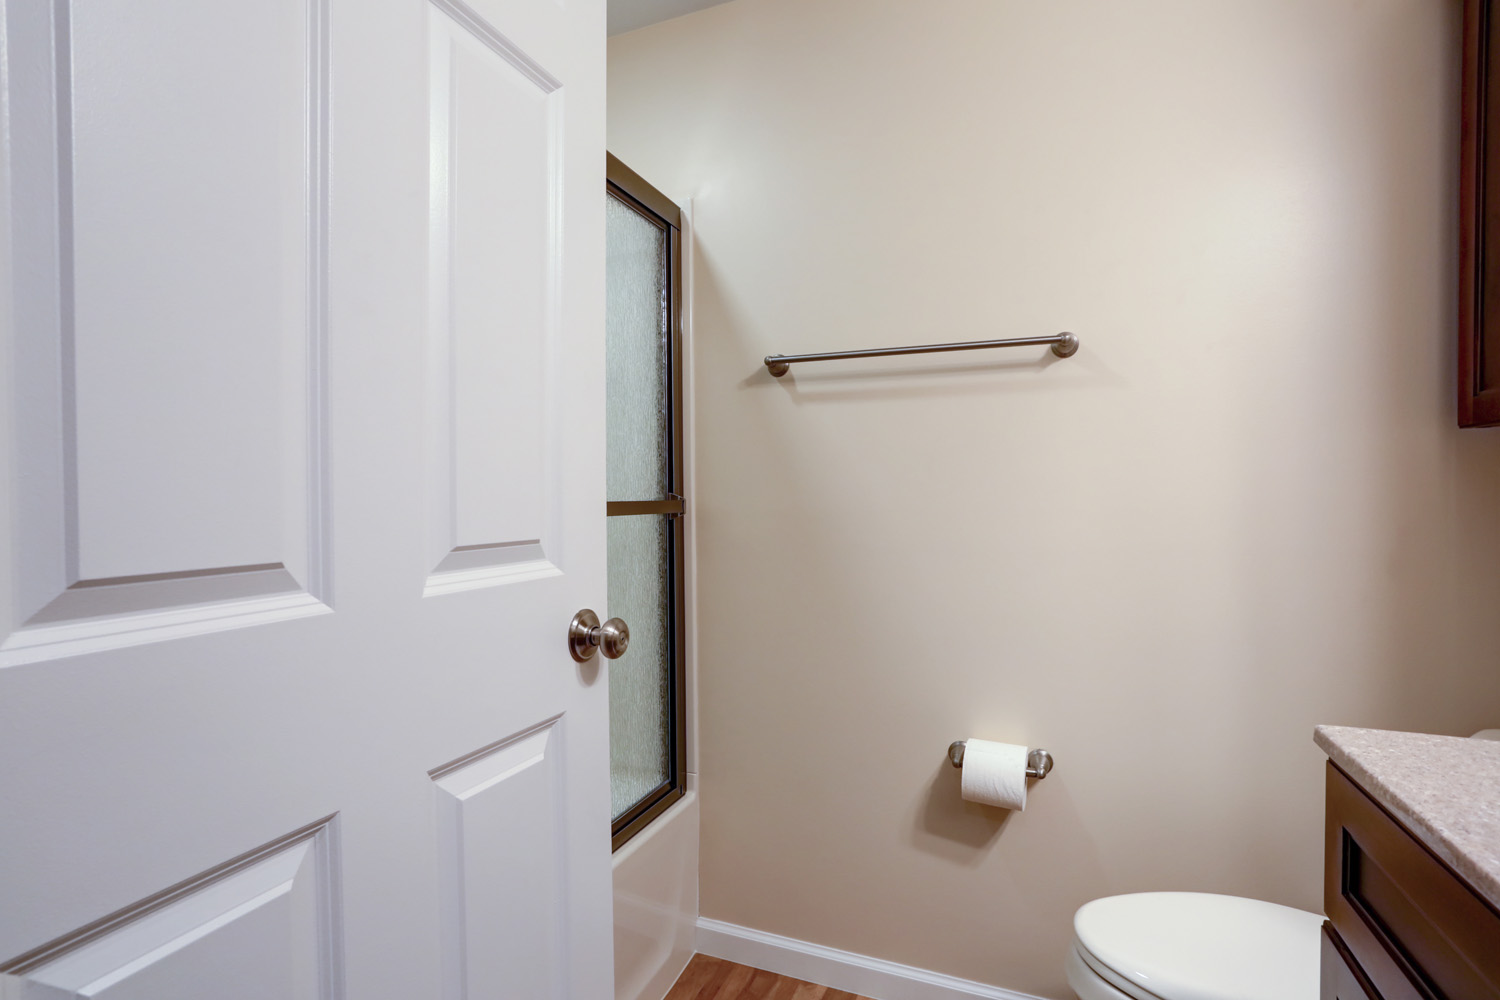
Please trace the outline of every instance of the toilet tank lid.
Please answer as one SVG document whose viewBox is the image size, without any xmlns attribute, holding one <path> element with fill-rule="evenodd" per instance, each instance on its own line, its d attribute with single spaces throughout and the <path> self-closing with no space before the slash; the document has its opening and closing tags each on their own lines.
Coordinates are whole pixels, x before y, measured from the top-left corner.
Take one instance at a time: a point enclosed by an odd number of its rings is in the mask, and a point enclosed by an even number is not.
<svg viewBox="0 0 1500 1000">
<path fill-rule="evenodd" d="M 1075 940 L 1088 954 L 1121 977 L 1162 1000 L 1318 1000 L 1320 989 L 1320 932 L 1323 916 L 1286 906 L 1234 896 L 1180 892 L 1153 892 L 1107 897 L 1087 903 L 1075 913 Z"/>
</svg>

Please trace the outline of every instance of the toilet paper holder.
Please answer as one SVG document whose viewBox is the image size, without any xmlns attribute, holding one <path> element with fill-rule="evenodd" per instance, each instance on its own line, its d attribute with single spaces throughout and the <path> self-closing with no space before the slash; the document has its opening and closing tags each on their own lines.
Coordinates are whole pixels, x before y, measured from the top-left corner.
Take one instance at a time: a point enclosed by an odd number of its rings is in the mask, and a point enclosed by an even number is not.
<svg viewBox="0 0 1500 1000">
<path fill-rule="evenodd" d="M 1046 749 L 1032 749 L 1028 752 L 1026 773 L 1028 777 L 1033 777 L 1039 779 L 1045 778 L 1052 768 L 1054 763 L 1052 756 Z M 950 744 L 948 755 L 952 765 L 956 768 L 962 767 L 966 745 L 966 741 L 960 740 Z"/>
</svg>

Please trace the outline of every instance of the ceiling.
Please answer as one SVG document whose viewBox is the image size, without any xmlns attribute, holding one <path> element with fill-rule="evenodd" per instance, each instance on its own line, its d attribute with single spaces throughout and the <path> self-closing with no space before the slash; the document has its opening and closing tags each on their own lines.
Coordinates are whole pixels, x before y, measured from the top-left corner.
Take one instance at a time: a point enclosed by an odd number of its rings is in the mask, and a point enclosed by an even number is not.
<svg viewBox="0 0 1500 1000">
<path fill-rule="evenodd" d="M 608 34 L 612 36 L 673 18 L 722 3 L 728 0 L 608 0 Z"/>
</svg>

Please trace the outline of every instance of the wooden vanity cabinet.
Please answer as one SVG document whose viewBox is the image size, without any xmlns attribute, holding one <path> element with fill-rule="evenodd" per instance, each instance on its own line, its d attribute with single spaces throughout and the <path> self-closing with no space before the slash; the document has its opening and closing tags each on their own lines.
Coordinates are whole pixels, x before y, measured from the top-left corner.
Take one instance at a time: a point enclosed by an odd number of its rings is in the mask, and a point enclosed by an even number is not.
<svg viewBox="0 0 1500 1000">
<path fill-rule="evenodd" d="M 1322 1000 L 1500 1000 L 1500 913 L 1330 761 L 1327 776 L 1324 907 L 1328 918 L 1324 926 Z"/>
</svg>

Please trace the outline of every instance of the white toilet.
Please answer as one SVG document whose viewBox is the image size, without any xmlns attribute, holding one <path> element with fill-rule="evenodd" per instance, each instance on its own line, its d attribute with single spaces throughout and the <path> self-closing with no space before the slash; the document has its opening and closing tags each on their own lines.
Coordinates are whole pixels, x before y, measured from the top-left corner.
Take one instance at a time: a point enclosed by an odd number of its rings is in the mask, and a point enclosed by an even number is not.
<svg viewBox="0 0 1500 1000">
<path fill-rule="evenodd" d="M 1102 898 L 1085 904 L 1075 915 L 1073 944 L 1065 964 L 1068 983 L 1081 1000 L 1319 1000 L 1321 915 L 1259 900 L 1223 895 L 1182 892 L 1151 892 Z"/>
</svg>

